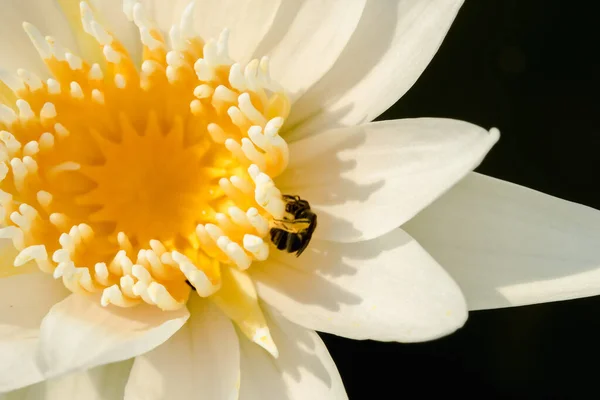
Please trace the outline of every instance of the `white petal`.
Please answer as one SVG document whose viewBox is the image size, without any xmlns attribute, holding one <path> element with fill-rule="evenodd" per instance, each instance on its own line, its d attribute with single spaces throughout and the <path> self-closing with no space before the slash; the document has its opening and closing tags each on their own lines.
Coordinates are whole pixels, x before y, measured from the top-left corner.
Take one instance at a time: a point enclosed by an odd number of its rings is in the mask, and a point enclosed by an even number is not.
<svg viewBox="0 0 600 400">
<path fill-rule="evenodd" d="M 18 68 L 23 68 L 45 77 L 49 74 L 42 60 L 23 29 L 22 25 L 25 21 L 35 25 L 43 34 L 55 37 L 62 46 L 77 51 L 77 46 L 66 19 L 55 0 L 8 0 L 2 2 L 0 16 L 0 68 L 15 73 Z"/>
<path fill-rule="evenodd" d="M 111 400 L 122 399 L 124 395 L 124 390 L 133 360 L 128 360 L 122 362 L 101 366 L 85 371 L 81 371 L 45 381 L 7 394 L 3 397 L 0 396 L 1 400 L 64 400 L 71 399 L 94 400 Z"/>
<path fill-rule="evenodd" d="M 331 130 L 293 143 L 290 147 L 291 161 L 288 169 L 276 182 L 284 193 L 296 194 L 307 200 L 318 213 L 318 225 L 313 237 L 344 242 L 367 240 L 386 233 L 404 223 L 444 192 L 471 170 L 476 167 L 499 137 L 496 129 L 489 133 L 477 126 L 457 120 L 423 118 L 378 122 L 356 127 Z"/>
<path fill-rule="evenodd" d="M 283 252 L 274 252 L 268 261 L 251 269 L 260 298 L 282 314 L 286 318 L 305 327 L 350 338 L 409 342 L 429 340 L 451 333 L 464 324 L 467 317 L 466 305 L 458 287 L 441 267 L 424 251 L 416 241 L 400 229 L 396 229 L 388 234 L 373 240 L 350 244 L 314 240 L 310 247 L 298 258 Z"/>
<path fill-rule="evenodd" d="M 230 30 L 229 48 L 231 59 L 242 62 L 247 62 L 251 57 L 273 22 L 280 6 L 281 0 L 196 0 L 194 15 L 194 26 L 196 33 L 201 35 L 206 40 L 217 39 L 222 31 L 226 28 Z M 154 0 L 155 15 L 163 13 L 171 15 L 173 19 L 169 20 L 163 17 L 157 17 L 158 22 L 162 29 L 168 32 L 173 23 L 179 23 L 183 11 L 190 2 L 189 0 L 179 0 L 174 6 L 171 2 Z"/>
<path fill-rule="evenodd" d="M 44 378 L 35 362 L 35 350 L 37 346 L 41 321 L 54 304 L 59 302 L 67 296 L 68 292 L 60 282 L 54 280 L 51 276 L 41 273 L 17 275 L 0 279 L 0 355 L 0 392 L 8 391 L 40 381 Z"/>
<path fill-rule="evenodd" d="M 11 239 L 0 239 L 0 279 L 15 275 L 22 274 L 41 273 L 37 265 L 33 260 L 19 267 L 14 267 L 14 262 L 15 258 L 20 252 L 14 247 Z"/>
<path fill-rule="evenodd" d="M 129 53 L 136 62 L 141 59 L 141 54 L 142 48 L 140 39 L 139 30 L 133 22 L 129 21 L 123 12 L 123 0 L 87 0 L 92 2 L 94 9 L 97 13 L 97 18 L 108 31 L 112 34 L 125 46 Z M 146 0 L 141 3 L 148 3 Z M 164 3 L 171 3 L 170 1 Z"/>
<path fill-rule="evenodd" d="M 65 298 L 69 293 L 62 284 L 56 281 L 51 276 L 41 273 L 18 275 L 0 279 L 0 341 L 29 337 L 37 334 L 41 322 L 52 306 Z"/>
<path fill-rule="evenodd" d="M 287 125 L 293 127 L 302 123 L 289 137 L 295 139 L 324 129 L 341 126 L 348 126 L 371 121 L 402 97 L 415 82 L 435 54 L 462 4 L 462 0 L 391 0 L 368 2 L 353 36 L 334 66 L 310 91 L 295 103 Z"/>
<path fill-rule="evenodd" d="M 470 309 L 483 309 L 513 306 L 590 296 L 600 294 L 600 211 L 552 197 L 533 190 L 475 173 L 468 176 L 445 195 L 404 226 L 442 264 L 457 281 L 465 294 Z"/>
<path fill-rule="evenodd" d="M 151 17 L 151 18 L 158 26 L 165 36 L 166 39 L 173 24 L 179 24 L 182 12 L 186 6 L 190 3 L 190 0 L 174 0 L 170 1 L 158 0 L 143 0 L 141 2 L 145 9 Z"/>
<path fill-rule="evenodd" d="M 80 295 L 72 295 L 53 307 L 41 323 L 40 346 L 37 354 L 40 367 L 46 376 L 50 377 L 81 369 L 85 369 L 104 364 L 125 360 L 150 351 L 164 342 L 182 327 L 190 315 L 186 308 L 169 312 L 162 311 L 156 307 L 142 305 L 131 308 L 102 307 L 95 297 L 88 297 Z"/>
<path fill-rule="evenodd" d="M 125 400 L 191 399 L 198 398 L 209 400 L 219 400 L 238 399 L 240 364 L 238 339 L 232 324 L 218 309 L 207 301 L 192 297 L 189 304 L 191 316 L 187 324 L 161 346 L 136 358 L 126 390 Z"/>
<path fill-rule="evenodd" d="M 275 341 L 280 350 L 280 356 L 276 359 L 240 334 L 241 358 L 241 377 L 240 400 L 261 400 L 266 399 L 289 400 L 336 400 L 347 399 L 343 384 L 334 362 L 323 342 L 315 332 L 296 325 L 271 312 L 269 323 Z"/>
<path fill-rule="evenodd" d="M 365 0 L 336 0 L 325 2 L 321 0 L 307 0 L 300 2 L 283 2 L 274 24 L 256 52 L 256 56 L 269 55 L 271 60 L 271 71 L 273 78 L 295 97 L 298 97 L 321 78 L 333 65 L 348 42 L 357 25 L 365 7 Z"/>
</svg>

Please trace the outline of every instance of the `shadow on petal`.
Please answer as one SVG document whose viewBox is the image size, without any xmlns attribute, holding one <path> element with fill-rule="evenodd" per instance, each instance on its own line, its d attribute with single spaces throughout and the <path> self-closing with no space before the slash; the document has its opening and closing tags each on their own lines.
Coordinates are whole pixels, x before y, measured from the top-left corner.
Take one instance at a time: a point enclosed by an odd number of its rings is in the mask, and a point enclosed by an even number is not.
<svg viewBox="0 0 600 400">
<path fill-rule="evenodd" d="M 381 254 L 409 244 L 411 238 L 407 235 L 398 242 L 397 235 L 389 236 L 375 240 L 369 241 L 367 246 L 355 246 L 323 240 L 313 240 L 307 250 L 299 257 L 280 251 L 272 247 L 270 260 L 266 262 L 255 264 L 251 271 L 252 276 L 258 278 L 263 282 L 273 282 L 278 284 L 273 286 L 276 290 L 291 297 L 296 301 L 305 304 L 314 304 L 332 311 L 339 311 L 342 305 L 356 305 L 362 303 L 364 299 L 335 282 L 335 278 L 354 276 L 359 272 L 360 262 L 375 259 Z M 315 296 L 315 293 L 327 293 L 327 296 Z M 295 290 L 286 290 L 288 284 L 293 286 Z"/>
<path fill-rule="evenodd" d="M 286 253 L 273 250 L 269 261 L 252 268 L 251 272 L 260 298 L 287 319 L 308 328 L 350 338 L 411 342 L 435 339 L 454 331 L 463 325 L 467 317 L 466 304 L 458 286 L 451 278 L 414 239 L 400 229 L 396 229 L 387 234 L 372 240 L 353 243 L 343 243 L 315 240 L 301 257 L 297 258 Z"/>
<path fill-rule="evenodd" d="M 318 121 L 327 121 L 326 125 L 321 123 L 320 129 L 344 126 L 339 122 L 352 111 L 354 105 L 335 108 L 326 107 L 341 98 L 352 88 L 354 83 L 362 81 L 380 62 L 388 51 L 396 34 L 399 2 L 385 2 L 384 13 L 379 2 L 367 2 L 359 23 L 345 48 L 332 68 L 313 86 L 305 89 L 305 94 L 299 98 L 292 109 L 292 113 L 289 118 L 289 131 L 304 122 L 309 124 L 318 116 Z M 289 132 L 290 139 L 296 140 L 307 135 L 308 129 L 303 129 L 299 132 Z M 370 122 L 364 119 L 357 123 Z M 338 90 L 332 91 L 332 86 Z M 359 56 L 361 61 L 356 62 Z"/>
<path fill-rule="evenodd" d="M 316 332 L 297 325 L 285 319 L 267 305 L 263 304 L 268 320 L 271 333 L 279 349 L 279 357 L 274 359 L 262 349 L 242 337 L 240 338 L 241 352 L 241 385 L 240 398 L 249 399 L 263 399 L 268 392 L 269 398 L 278 399 L 343 399 L 347 398 L 341 378 L 333 361 L 324 344 Z"/>
<path fill-rule="evenodd" d="M 344 176 L 353 174 L 357 167 L 357 161 L 353 159 L 345 159 L 345 152 L 359 148 L 366 142 L 366 132 L 357 127 L 352 135 L 341 131 L 337 134 L 329 135 L 326 142 L 315 140 L 309 140 L 297 143 L 291 150 L 292 158 L 288 169 L 276 181 L 283 193 L 298 195 L 303 198 L 307 199 L 318 214 L 318 226 L 315 237 L 331 237 L 330 230 L 343 231 L 350 237 L 361 237 L 361 232 L 354 227 L 351 222 L 335 216 L 320 207 L 321 206 L 341 205 L 352 202 L 366 203 L 372 194 L 378 192 L 385 184 L 385 179 L 376 179 L 368 183 L 359 183 Z M 307 158 L 317 159 L 322 154 L 331 155 L 323 158 L 328 162 L 308 162 Z"/>
</svg>

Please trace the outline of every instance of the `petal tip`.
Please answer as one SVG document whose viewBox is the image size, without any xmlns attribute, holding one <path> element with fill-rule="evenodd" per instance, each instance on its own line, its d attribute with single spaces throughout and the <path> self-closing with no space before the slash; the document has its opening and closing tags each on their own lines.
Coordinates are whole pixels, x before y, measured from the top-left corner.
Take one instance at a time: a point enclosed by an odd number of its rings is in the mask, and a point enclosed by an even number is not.
<svg viewBox="0 0 600 400">
<path fill-rule="evenodd" d="M 494 142 L 498 141 L 500 137 L 500 132 L 498 128 L 494 127 L 492 127 L 489 131 L 489 133 Z"/>
</svg>

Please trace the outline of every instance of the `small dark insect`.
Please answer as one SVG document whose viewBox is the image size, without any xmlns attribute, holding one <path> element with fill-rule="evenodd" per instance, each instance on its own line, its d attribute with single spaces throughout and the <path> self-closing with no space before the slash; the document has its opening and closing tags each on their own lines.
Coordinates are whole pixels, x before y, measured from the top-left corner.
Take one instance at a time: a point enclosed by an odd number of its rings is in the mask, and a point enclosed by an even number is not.
<svg viewBox="0 0 600 400">
<path fill-rule="evenodd" d="M 282 195 L 286 205 L 285 210 L 287 215 L 281 220 L 274 220 L 274 226 L 270 231 L 271 242 L 276 245 L 279 250 L 284 250 L 290 253 L 296 253 L 296 256 L 300 256 L 307 247 L 317 226 L 317 215 L 311 209 L 309 203 L 298 196 L 286 195 Z"/>
</svg>

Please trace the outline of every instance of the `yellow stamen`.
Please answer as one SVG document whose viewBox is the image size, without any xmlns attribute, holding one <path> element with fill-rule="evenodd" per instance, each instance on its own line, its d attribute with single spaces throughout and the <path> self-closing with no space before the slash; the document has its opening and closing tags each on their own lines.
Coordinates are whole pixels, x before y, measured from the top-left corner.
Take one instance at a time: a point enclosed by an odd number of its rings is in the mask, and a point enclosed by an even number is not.
<svg viewBox="0 0 600 400">
<path fill-rule="evenodd" d="M 14 106 L 0 105 L 0 203 L 2 207 L 0 237 L 10 238 L 19 252 L 14 258 L 15 267 L 35 260 L 41 270 L 52 274 L 74 293 L 102 292 L 101 303 L 127 307 L 145 302 L 169 311 L 184 306 L 193 287 L 201 297 L 211 296 L 221 288 L 224 273 L 232 283 L 218 301 L 232 308 L 224 298 L 243 298 L 234 293 L 241 280 L 229 269 L 246 270 L 254 261 L 267 259 L 269 226 L 284 215 L 285 204 L 272 178 L 282 173 L 288 162 L 288 146 L 278 133 L 289 111 L 289 102 L 283 91 L 268 76 L 268 59 L 254 60 L 245 66 L 232 62 L 227 51 L 227 30 L 216 40 L 204 41 L 192 33 L 191 11 L 170 31 L 171 49 L 139 3 L 127 2 L 126 15 L 139 27 L 144 58 L 137 64 L 116 37 L 97 20 L 90 6 L 81 2 L 81 27 L 89 36 L 78 41 L 86 49 L 82 57 L 67 50 L 29 24 L 23 26 L 53 76 L 45 81 L 23 69 L 18 74 L 21 84 L 12 90 L 0 80 L 0 101 Z M 249 335 L 262 335 L 263 317 L 250 316 L 250 321 L 240 322 Z M 73 1 L 61 0 L 73 20 Z M 255 300 L 239 310 L 259 307 Z M 245 282 L 242 292 L 251 293 L 253 289 Z M 88 57 L 101 54 L 102 62 Z M 96 42 L 92 51 L 89 40 Z"/>
</svg>

